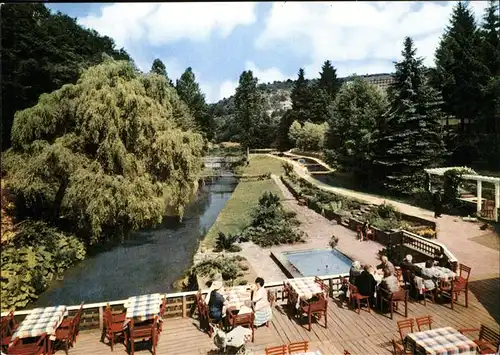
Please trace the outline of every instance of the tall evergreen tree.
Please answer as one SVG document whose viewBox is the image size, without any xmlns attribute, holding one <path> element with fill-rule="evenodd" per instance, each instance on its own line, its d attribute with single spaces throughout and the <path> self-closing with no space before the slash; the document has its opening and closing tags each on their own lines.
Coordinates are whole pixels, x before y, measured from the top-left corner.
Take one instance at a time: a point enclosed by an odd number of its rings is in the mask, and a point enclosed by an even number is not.
<svg viewBox="0 0 500 355">
<path fill-rule="evenodd" d="M 341 83 L 336 74 L 336 69 L 332 66 L 331 62 L 328 60 L 323 64 L 319 79 L 312 89 L 311 114 L 311 120 L 318 123 L 321 123 L 327 120 L 330 106 L 332 105 L 339 89 L 340 89 Z"/>
<path fill-rule="evenodd" d="M 481 158 L 489 169 L 500 169 L 500 62 L 500 24 L 499 7 L 497 1 L 489 1 L 489 5 L 485 12 L 481 29 L 481 58 L 486 74 L 486 83 L 482 89 L 483 97 L 480 109 L 480 115 L 477 129 L 480 133 L 478 136 L 478 148 Z"/>
<path fill-rule="evenodd" d="M 160 75 L 166 78 L 167 82 L 169 85 L 174 86 L 172 81 L 168 76 L 168 75 L 165 64 L 159 59 L 157 58 L 153 61 L 152 66 L 150 72 L 153 73 Z"/>
<path fill-rule="evenodd" d="M 241 130 L 240 143 L 246 148 L 255 148 L 261 146 L 261 136 L 260 138 L 261 128 L 265 121 L 265 114 L 263 106 L 263 98 L 257 87 L 258 78 L 254 77 L 252 70 L 242 72 L 239 79 L 239 84 L 236 90 L 235 97 L 235 118 Z"/>
<path fill-rule="evenodd" d="M 290 97 L 292 102 L 292 106 L 293 120 L 297 120 L 301 122 L 310 121 L 311 119 L 311 110 L 312 94 L 311 89 L 308 82 L 305 78 L 305 73 L 303 68 L 299 68 L 298 77 L 292 90 Z"/>
<path fill-rule="evenodd" d="M 205 101 L 205 97 L 196 81 L 196 79 L 191 67 L 188 67 L 176 82 L 176 89 L 179 96 L 186 104 L 200 129 L 207 134 L 209 133 L 211 125 L 208 113 L 208 108 Z"/>
<path fill-rule="evenodd" d="M 474 15 L 466 3 L 461 1 L 454 7 L 450 22 L 441 40 L 435 56 L 436 72 L 445 104 L 444 107 L 447 112 L 460 120 L 460 131 L 462 135 L 472 127 L 471 123 L 477 118 L 480 109 L 481 99 L 481 86 L 485 81 L 483 66 L 480 60 L 480 39 L 478 29 L 474 19 Z"/>
<path fill-rule="evenodd" d="M 387 122 L 379 134 L 377 156 L 374 163 L 382 175 L 385 187 L 396 192 L 411 194 L 413 190 L 422 180 L 424 168 L 432 167 L 439 163 L 444 151 L 440 128 L 442 114 L 439 108 L 440 95 L 429 84 L 422 58 L 416 57 L 416 51 L 411 37 L 406 37 L 404 42 L 403 57 L 400 62 L 395 63 L 395 81 L 389 91 L 389 98 L 391 109 Z"/>
</svg>

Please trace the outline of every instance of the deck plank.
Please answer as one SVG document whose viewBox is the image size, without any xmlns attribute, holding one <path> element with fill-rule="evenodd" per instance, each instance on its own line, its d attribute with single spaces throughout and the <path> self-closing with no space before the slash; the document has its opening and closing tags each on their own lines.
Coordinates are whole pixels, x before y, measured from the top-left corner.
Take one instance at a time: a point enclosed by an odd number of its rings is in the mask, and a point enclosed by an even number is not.
<svg viewBox="0 0 500 355">
<path fill-rule="evenodd" d="M 401 315 L 395 313 L 393 321 L 387 315 L 372 311 L 371 314 L 363 310 L 359 315 L 336 300 L 330 299 L 328 311 L 328 329 L 323 328 L 323 318 L 318 325 L 314 322 L 311 333 L 297 320 L 289 316 L 285 305 L 278 301 L 273 310 L 273 319 L 269 327 L 259 327 L 255 333 L 255 342 L 249 344 L 249 348 L 257 355 L 264 354 L 267 347 L 308 339 L 312 350 L 320 350 L 323 355 L 343 354 L 344 349 L 353 354 L 390 354 L 392 348 L 391 339 L 398 339 L 397 321 L 405 318 Z M 415 301 L 409 302 L 409 318 L 432 314 L 434 322 L 433 327 L 451 326 L 455 328 L 474 327 L 484 324 L 500 332 L 500 326 L 496 319 L 498 314 L 489 314 L 498 307 L 492 294 L 497 286 L 494 280 L 480 284 L 469 296 L 469 309 L 463 306 L 463 295 L 460 299 L 453 312 L 448 304 L 434 304 L 428 301 L 426 306 Z M 191 318 L 165 319 L 157 350 L 157 355 L 179 355 L 216 354 L 213 339 L 199 330 L 197 319 Z M 110 347 L 100 341 L 100 331 L 94 330 L 81 332 L 74 347 L 70 351 L 70 355 L 92 355 L 112 353 Z M 113 354 L 126 354 L 124 344 L 116 344 Z M 146 348 L 136 351 L 137 355 L 150 353 Z M 476 294 L 480 295 L 483 305 L 478 301 Z M 62 350 L 56 354 L 65 354 Z"/>
</svg>

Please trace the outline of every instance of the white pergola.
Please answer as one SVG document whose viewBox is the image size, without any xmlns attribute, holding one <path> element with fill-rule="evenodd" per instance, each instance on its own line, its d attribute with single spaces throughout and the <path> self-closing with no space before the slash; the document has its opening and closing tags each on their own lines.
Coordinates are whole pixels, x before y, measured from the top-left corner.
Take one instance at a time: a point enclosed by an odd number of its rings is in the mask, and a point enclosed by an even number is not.
<svg viewBox="0 0 500 355">
<path fill-rule="evenodd" d="M 499 220 L 498 210 L 500 207 L 500 178 L 487 176 L 465 174 L 461 176 L 462 180 L 469 180 L 476 181 L 477 187 L 477 193 L 476 204 L 478 214 L 482 208 L 482 182 L 486 182 L 494 184 L 495 188 L 495 200 L 494 217 L 495 221 Z M 429 181 L 428 190 L 431 191 L 431 186 L 430 175 L 443 176 L 446 171 L 454 169 L 459 169 L 462 167 L 444 167 L 442 168 L 423 169 L 429 176 Z"/>
</svg>

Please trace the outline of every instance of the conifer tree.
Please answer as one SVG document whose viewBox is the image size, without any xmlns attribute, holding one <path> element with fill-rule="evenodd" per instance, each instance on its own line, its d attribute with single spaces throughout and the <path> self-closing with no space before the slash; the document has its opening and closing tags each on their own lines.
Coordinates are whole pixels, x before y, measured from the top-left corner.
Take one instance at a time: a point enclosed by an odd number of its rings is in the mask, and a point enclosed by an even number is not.
<svg viewBox="0 0 500 355">
<path fill-rule="evenodd" d="M 480 110 L 481 98 L 481 86 L 485 79 L 484 72 L 480 58 L 480 37 L 473 13 L 465 2 L 459 2 L 454 8 L 449 25 L 441 40 L 435 56 L 436 70 L 440 89 L 445 103 L 444 107 L 447 112 L 460 120 L 460 132 L 463 134 L 470 129 Z"/>
<path fill-rule="evenodd" d="M 332 66 L 331 62 L 328 60 L 323 64 L 319 79 L 312 89 L 311 118 L 314 122 L 321 123 L 327 120 L 329 108 L 333 103 L 341 85 L 341 83 L 336 74 L 336 69 Z"/>
<path fill-rule="evenodd" d="M 298 77 L 292 90 L 290 97 L 292 102 L 292 106 L 293 120 L 297 120 L 301 122 L 310 121 L 311 119 L 311 109 L 312 95 L 310 87 L 308 82 L 305 78 L 305 73 L 303 68 L 299 68 Z"/>
<path fill-rule="evenodd" d="M 236 90 L 234 101 L 235 101 L 235 118 L 241 130 L 240 143 L 246 148 L 251 148 L 260 147 L 261 140 L 259 135 L 262 127 L 265 121 L 266 116 L 263 107 L 263 97 L 257 87 L 258 78 L 254 77 L 252 70 L 242 72 L 239 79 L 239 84 Z"/>
<path fill-rule="evenodd" d="M 377 156 L 374 163 L 382 175 L 383 181 L 385 187 L 396 192 L 411 194 L 414 188 L 419 186 L 423 177 L 423 169 L 439 164 L 444 152 L 443 144 L 440 129 L 442 114 L 439 106 L 440 96 L 429 84 L 422 58 L 416 57 L 416 51 L 411 37 L 406 37 L 404 42 L 403 57 L 400 62 L 395 63 L 395 81 L 389 91 L 389 98 L 391 109 L 384 127 L 379 134 L 377 146 Z"/>
<path fill-rule="evenodd" d="M 207 134 L 210 130 L 211 124 L 209 119 L 208 110 L 205 100 L 205 97 L 201 90 L 191 67 L 188 67 L 176 82 L 176 89 L 179 96 L 187 105 L 197 124 L 200 129 Z"/>
<path fill-rule="evenodd" d="M 168 76 L 168 75 L 165 64 L 159 59 L 157 58 L 153 61 L 152 66 L 150 72 L 153 73 L 160 75 L 166 78 L 166 79 L 169 84 L 169 85 L 174 86 L 172 81 Z"/>
</svg>

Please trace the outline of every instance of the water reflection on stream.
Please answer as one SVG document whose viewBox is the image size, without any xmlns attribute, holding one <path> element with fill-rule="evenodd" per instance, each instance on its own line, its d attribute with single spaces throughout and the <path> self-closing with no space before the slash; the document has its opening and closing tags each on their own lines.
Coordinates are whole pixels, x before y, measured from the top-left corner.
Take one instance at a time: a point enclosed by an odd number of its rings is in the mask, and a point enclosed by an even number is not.
<svg viewBox="0 0 500 355">
<path fill-rule="evenodd" d="M 183 221 L 179 223 L 167 217 L 162 224 L 153 229 L 144 230 L 133 234 L 122 244 L 109 250 L 94 253 L 78 264 L 65 272 L 63 281 L 54 281 L 49 289 L 43 293 L 32 307 L 62 304 L 75 305 L 83 302 L 90 303 L 124 299 L 130 296 L 158 292 L 173 292 L 172 283 L 180 277 L 185 270 L 191 266 L 192 258 L 197 247 L 199 239 L 212 225 L 237 184 L 237 180 L 232 177 L 219 178 L 212 184 L 208 184 L 201 188 L 197 197 L 187 208 Z"/>
</svg>

